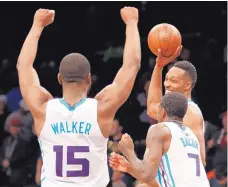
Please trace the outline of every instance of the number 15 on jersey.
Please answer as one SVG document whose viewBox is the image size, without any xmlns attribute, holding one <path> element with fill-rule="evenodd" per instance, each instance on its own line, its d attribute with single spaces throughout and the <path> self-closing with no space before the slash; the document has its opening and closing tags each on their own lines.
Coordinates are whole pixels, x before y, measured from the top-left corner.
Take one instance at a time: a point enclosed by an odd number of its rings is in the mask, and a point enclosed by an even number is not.
<svg viewBox="0 0 228 187">
<path fill-rule="evenodd" d="M 53 147 L 53 150 L 56 154 L 56 174 L 58 177 L 62 177 L 63 175 L 63 164 L 72 165 L 81 165 L 83 169 L 79 170 L 71 171 L 66 171 L 66 176 L 69 177 L 85 177 L 89 176 L 89 160 L 85 158 L 76 158 L 75 159 L 74 154 L 77 153 L 89 152 L 89 146 L 67 146 L 67 150 L 66 153 L 63 152 L 63 146 L 57 145 Z M 63 154 L 67 154 L 66 155 L 67 163 L 63 163 Z"/>
</svg>

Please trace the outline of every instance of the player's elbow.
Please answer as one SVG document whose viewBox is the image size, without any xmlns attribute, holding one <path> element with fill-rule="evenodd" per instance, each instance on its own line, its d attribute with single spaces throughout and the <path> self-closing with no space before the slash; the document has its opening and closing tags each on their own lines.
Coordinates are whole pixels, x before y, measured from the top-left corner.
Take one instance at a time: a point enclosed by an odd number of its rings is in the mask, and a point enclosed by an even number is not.
<svg viewBox="0 0 228 187">
<path fill-rule="evenodd" d="M 136 53 L 134 57 L 134 59 L 136 63 L 138 68 L 140 69 L 141 67 L 141 54 L 140 53 Z"/>
<path fill-rule="evenodd" d="M 155 108 L 152 104 L 148 104 L 147 107 L 147 115 L 152 118 L 156 119 L 157 117 L 157 113 L 155 109 L 153 108 Z"/>
<path fill-rule="evenodd" d="M 22 66 L 22 60 L 20 58 L 19 56 L 16 66 L 17 71 L 21 71 L 19 70 L 23 69 Z"/>
<path fill-rule="evenodd" d="M 206 162 L 204 160 L 203 165 L 205 168 L 206 166 Z"/>
<path fill-rule="evenodd" d="M 150 110 L 149 109 L 148 107 L 147 111 L 147 115 L 150 117 L 154 117 L 154 113 Z"/>
<path fill-rule="evenodd" d="M 141 66 L 141 57 L 137 55 L 135 56 L 133 62 L 134 60 L 134 66 L 133 64 L 134 69 L 138 72 L 140 70 Z"/>
<path fill-rule="evenodd" d="M 203 166 L 206 167 L 206 160 L 204 158 L 202 161 Z"/>
<path fill-rule="evenodd" d="M 204 167 L 206 167 L 206 158 L 205 154 L 201 154 L 201 160 Z"/>
<path fill-rule="evenodd" d="M 27 63 L 30 62 L 28 60 L 24 60 L 19 57 L 16 65 L 16 68 L 18 72 L 20 71 L 25 72 L 29 69 L 33 68 L 33 65 L 31 63 Z"/>
<path fill-rule="evenodd" d="M 16 69 L 19 70 L 20 68 L 20 61 L 18 60 L 16 65 Z"/>
<path fill-rule="evenodd" d="M 133 53 L 132 60 L 131 58 L 132 63 L 131 67 L 135 69 L 137 71 L 139 71 L 141 67 L 141 55 L 136 53 L 134 55 Z"/>
</svg>

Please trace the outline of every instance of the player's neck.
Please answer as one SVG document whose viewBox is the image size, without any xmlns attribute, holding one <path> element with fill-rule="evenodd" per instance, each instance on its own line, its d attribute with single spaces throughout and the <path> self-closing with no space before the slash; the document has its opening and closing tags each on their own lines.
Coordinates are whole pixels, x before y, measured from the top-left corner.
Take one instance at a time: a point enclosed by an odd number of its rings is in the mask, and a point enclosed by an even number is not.
<svg viewBox="0 0 228 187">
<path fill-rule="evenodd" d="M 86 89 L 84 85 L 80 85 L 75 83 L 71 83 L 67 84 L 64 84 L 63 87 L 63 97 L 65 101 L 69 104 L 73 106 L 74 104 L 78 102 L 83 98 L 87 97 L 87 93 Z"/>
<path fill-rule="evenodd" d="M 182 124 L 183 123 L 183 119 L 176 117 L 168 117 L 167 120 L 168 122 L 172 122 L 181 123 Z"/>
<path fill-rule="evenodd" d="M 191 93 L 184 93 L 185 97 L 189 100 L 191 100 Z"/>
</svg>

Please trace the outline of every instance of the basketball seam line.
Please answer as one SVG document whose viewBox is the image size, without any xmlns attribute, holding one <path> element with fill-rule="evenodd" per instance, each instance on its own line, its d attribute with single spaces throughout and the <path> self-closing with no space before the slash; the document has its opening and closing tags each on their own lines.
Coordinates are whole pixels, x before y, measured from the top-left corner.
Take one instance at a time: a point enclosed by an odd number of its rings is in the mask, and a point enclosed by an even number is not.
<svg viewBox="0 0 228 187">
<path fill-rule="evenodd" d="M 169 26 L 171 30 L 170 35 L 170 39 L 168 45 L 168 46 L 165 52 L 167 52 L 169 48 L 171 41 L 172 34 L 173 28 L 172 30 L 171 25 L 169 25 Z"/>
<path fill-rule="evenodd" d="M 161 51 L 162 52 L 160 41 L 160 37 L 159 36 L 160 36 L 159 31 L 159 26 L 158 28 L 158 32 L 157 36 L 158 34 L 157 38 L 158 36 L 159 47 L 159 48 Z"/>
</svg>

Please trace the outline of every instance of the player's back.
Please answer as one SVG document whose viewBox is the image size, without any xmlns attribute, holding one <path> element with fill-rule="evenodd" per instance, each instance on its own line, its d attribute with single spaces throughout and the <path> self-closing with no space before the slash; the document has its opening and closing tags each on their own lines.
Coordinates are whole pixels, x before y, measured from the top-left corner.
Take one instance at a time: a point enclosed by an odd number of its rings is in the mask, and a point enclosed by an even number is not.
<svg viewBox="0 0 228 187">
<path fill-rule="evenodd" d="M 158 176 L 158 183 L 163 187 L 209 187 L 209 184 L 204 167 L 200 158 L 200 146 L 198 140 L 192 131 L 188 127 L 184 127 L 182 130 L 176 123 L 172 122 L 163 122 L 170 130 L 172 136 L 170 146 L 166 154 L 163 156 L 159 165 Z"/>
<path fill-rule="evenodd" d="M 43 165 L 41 173 L 41 186 L 44 187 L 100 187 L 104 187 L 108 184 L 109 180 L 107 161 L 107 139 L 103 137 L 97 121 L 97 100 L 85 98 L 80 101 L 72 108 L 62 99 L 55 99 L 51 100 L 47 103 L 46 114 L 46 120 L 41 132 L 39 139 L 43 160 Z"/>
</svg>

